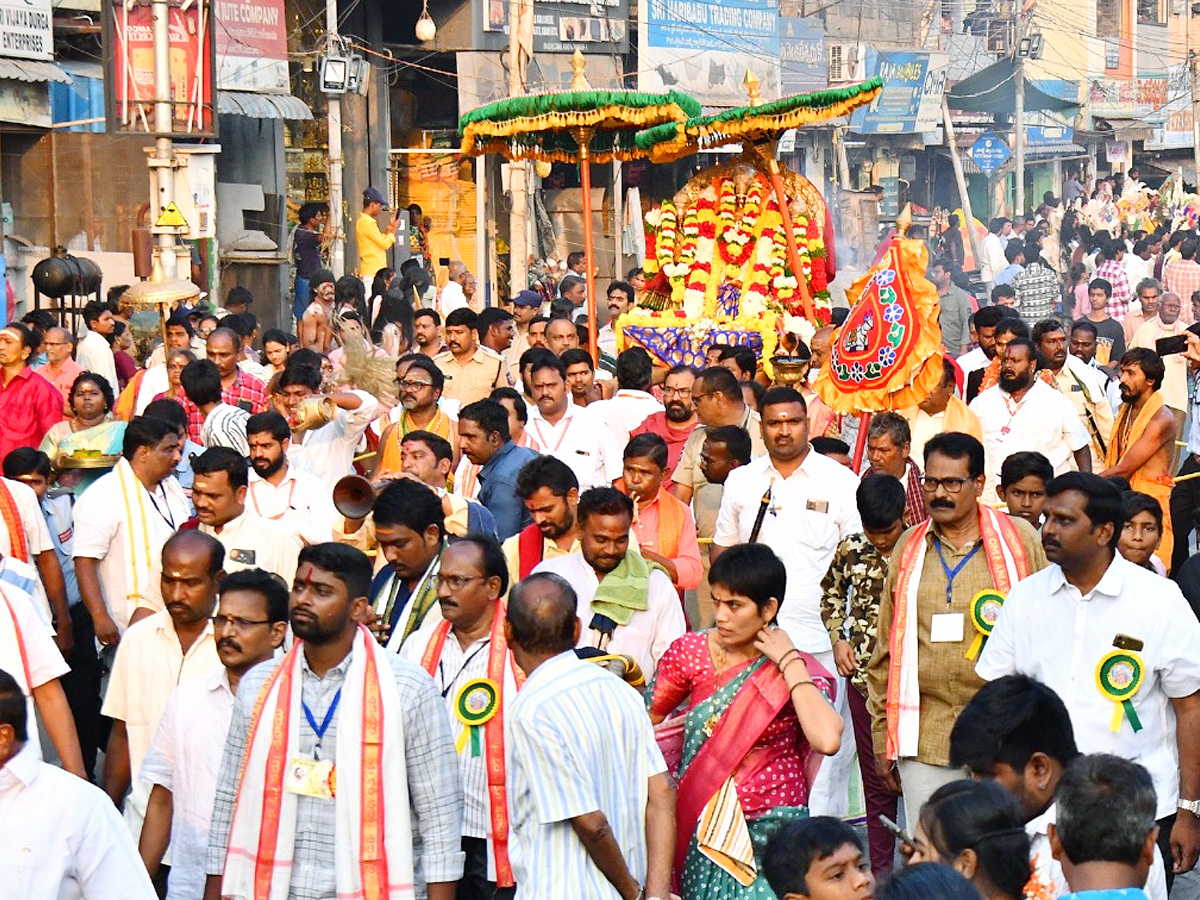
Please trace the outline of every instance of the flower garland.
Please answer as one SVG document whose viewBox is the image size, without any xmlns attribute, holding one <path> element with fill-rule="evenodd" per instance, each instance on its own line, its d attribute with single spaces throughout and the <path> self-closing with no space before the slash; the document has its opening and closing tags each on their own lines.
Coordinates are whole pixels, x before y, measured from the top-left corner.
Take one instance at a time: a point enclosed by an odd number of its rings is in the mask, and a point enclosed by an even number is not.
<svg viewBox="0 0 1200 900">
<path fill-rule="evenodd" d="M 762 209 L 765 188 L 761 177 L 757 177 L 747 193 L 740 217 L 735 220 L 733 213 L 733 185 L 731 179 L 724 179 L 721 193 L 722 207 L 720 220 L 723 240 L 718 246 L 722 260 L 726 263 L 727 273 L 733 279 L 750 257 L 756 242 L 753 233 Z"/>
</svg>

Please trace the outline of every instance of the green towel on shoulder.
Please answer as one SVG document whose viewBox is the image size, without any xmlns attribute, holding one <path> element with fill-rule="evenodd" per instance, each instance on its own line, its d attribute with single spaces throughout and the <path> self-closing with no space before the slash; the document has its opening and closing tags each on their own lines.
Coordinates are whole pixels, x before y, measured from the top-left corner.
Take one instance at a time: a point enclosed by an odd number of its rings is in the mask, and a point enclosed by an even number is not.
<svg viewBox="0 0 1200 900">
<path fill-rule="evenodd" d="M 648 561 L 638 553 L 631 550 L 625 556 L 619 565 L 602 579 L 591 603 L 592 612 L 609 617 L 619 625 L 627 625 L 635 612 L 648 610 L 649 575 L 654 569 L 666 572 L 660 565 Z"/>
</svg>

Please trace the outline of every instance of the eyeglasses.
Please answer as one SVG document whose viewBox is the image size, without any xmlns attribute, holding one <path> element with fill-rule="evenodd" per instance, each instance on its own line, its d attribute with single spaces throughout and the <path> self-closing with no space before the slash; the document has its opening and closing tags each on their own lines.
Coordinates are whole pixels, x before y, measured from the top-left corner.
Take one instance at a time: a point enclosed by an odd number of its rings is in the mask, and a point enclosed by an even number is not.
<svg viewBox="0 0 1200 900">
<path fill-rule="evenodd" d="M 222 615 L 216 615 L 210 618 L 215 631 L 219 631 L 228 625 L 239 631 L 243 631 L 255 626 L 271 624 L 270 620 L 249 620 L 241 617 Z"/>
<path fill-rule="evenodd" d="M 43 344 L 45 347 L 56 346 L 69 346 L 69 342 L 56 342 L 44 341 Z"/>
<path fill-rule="evenodd" d="M 693 394 L 691 400 L 691 401 L 694 406 L 698 406 L 701 400 L 705 399 L 713 395 L 711 393 L 706 393 L 702 394 Z"/>
<path fill-rule="evenodd" d="M 454 592 L 460 591 L 469 583 L 476 580 L 486 580 L 487 576 L 467 576 L 455 575 L 445 576 L 439 573 L 436 577 L 436 583 L 438 587 L 446 585 Z"/>
<path fill-rule="evenodd" d="M 396 379 L 395 383 L 402 389 L 416 390 L 432 387 L 432 382 L 404 378 L 402 379 Z"/>
<path fill-rule="evenodd" d="M 691 394 L 691 388 L 679 388 L 663 387 L 662 391 L 663 397 L 676 396 L 687 396 Z"/>
<path fill-rule="evenodd" d="M 949 477 L 940 479 L 926 476 L 921 478 L 921 485 L 924 491 L 930 493 L 936 492 L 939 486 L 943 487 L 948 494 L 959 494 L 965 484 L 974 480 L 973 478 Z"/>
</svg>

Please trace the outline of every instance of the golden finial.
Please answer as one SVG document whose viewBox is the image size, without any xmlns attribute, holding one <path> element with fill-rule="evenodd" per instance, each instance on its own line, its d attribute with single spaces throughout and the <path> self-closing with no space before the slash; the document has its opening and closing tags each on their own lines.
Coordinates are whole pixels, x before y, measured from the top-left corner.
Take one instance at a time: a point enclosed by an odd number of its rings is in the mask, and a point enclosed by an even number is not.
<svg viewBox="0 0 1200 900">
<path fill-rule="evenodd" d="M 571 60 L 571 65 L 573 73 L 570 89 L 574 91 L 584 91 L 591 90 L 591 86 L 587 79 L 585 72 L 586 62 L 582 53 L 577 49 L 574 53 Z"/>
<path fill-rule="evenodd" d="M 743 80 L 743 85 L 748 95 L 748 105 L 755 108 L 764 102 L 761 97 L 759 91 L 760 81 L 748 67 Z"/>
<path fill-rule="evenodd" d="M 896 220 L 895 225 L 896 230 L 899 237 L 903 238 L 912 224 L 912 219 L 911 204 L 907 203 Z"/>
</svg>

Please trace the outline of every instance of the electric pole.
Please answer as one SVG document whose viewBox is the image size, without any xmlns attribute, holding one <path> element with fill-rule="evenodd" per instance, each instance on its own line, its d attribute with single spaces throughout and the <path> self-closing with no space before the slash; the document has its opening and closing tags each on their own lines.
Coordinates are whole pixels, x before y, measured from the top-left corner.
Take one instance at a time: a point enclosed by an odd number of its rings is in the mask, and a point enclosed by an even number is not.
<svg viewBox="0 0 1200 900">
<path fill-rule="evenodd" d="M 326 94 L 327 100 L 329 187 L 329 222 L 334 230 L 330 244 L 330 267 L 335 277 L 340 278 L 345 274 L 345 227 L 346 217 L 343 210 L 343 188 L 342 184 L 343 168 L 341 96 L 335 93 Z M 339 47 L 337 0 L 326 0 L 326 51 Z"/>
<path fill-rule="evenodd" d="M 1195 180 L 1200 183 L 1200 63 L 1194 50 L 1189 50 L 1188 62 L 1190 74 L 1191 106 L 1193 121 L 1192 125 L 1195 174 Z"/>
<path fill-rule="evenodd" d="M 155 170 L 157 195 L 157 209 L 153 211 L 152 221 L 156 220 L 159 213 L 174 201 L 174 173 L 176 168 L 173 145 L 173 89 L 170 65 L 171 57 L 169 23 L 170 6 L 167 0 L 152 0 L 152 30 L 154 70 L 154 129 L 156 134 L 153 157 L 151 163 Z M 176 244 L 178 236 L 166 229 L 160 229 L 155 238 L 158 261 L 168 279 L 175 277 L 177 268 Z"/>
</svg>

